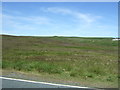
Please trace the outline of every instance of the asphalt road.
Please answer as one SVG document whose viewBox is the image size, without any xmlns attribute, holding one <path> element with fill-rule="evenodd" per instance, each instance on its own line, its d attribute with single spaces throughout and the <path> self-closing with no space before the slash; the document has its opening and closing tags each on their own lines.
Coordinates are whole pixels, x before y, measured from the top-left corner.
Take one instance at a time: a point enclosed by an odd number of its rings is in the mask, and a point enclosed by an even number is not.
<svg viewBox="0 0 120 90">
<path fill-rule="evenodd" d="M 2 88 L 59 88 L 59 86 L 55 86 L 43 84 L 36 83 L 24 82 L 19 81 L 11 80 L 2 79 Z"/>
<path fill-rule="evenodd" d="M 2 78 L 2 88 L 79 88 L 84 89 L 82 88 L 89 90 L 93 90 L 91 89 L 86 87 L 74 86 L 67 85 L 57 84 L 42 82 L 31 81 L 27 80 L 17 79 L 12 78 L 0 77 L 1 80 Z"/>
</svg>

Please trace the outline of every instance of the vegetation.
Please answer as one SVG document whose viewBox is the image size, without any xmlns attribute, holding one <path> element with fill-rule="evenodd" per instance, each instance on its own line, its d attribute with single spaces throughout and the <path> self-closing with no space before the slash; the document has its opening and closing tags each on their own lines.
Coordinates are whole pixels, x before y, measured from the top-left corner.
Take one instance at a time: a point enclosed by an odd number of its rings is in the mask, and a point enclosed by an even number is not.
<svg viewBox="0 0 120 90">
<path fill-rule="evenodd" d="M 56 36 L 52 37 L 40 37 L 20 36 L 14 36 L 2 35 L 2 68 L 5 69 L 12 69 L 25 72 L 37 72 L 40 74 L 47 73 L 49 78 L 49 75 L 53 75 L 57 77 L 57 76 L 61 74 L 60 79 L 65 79 L 66 77 L 68 81 L 72 80 L 74 82 L 80 82 L 81 79 L 84 80 L 88 81 L 88 83 L 92 83 L 88 80 L 92 80 L 92 82 L 102 82 L 108 83 L 112 83 L 112 87 L 117 87 L 117 83 L 118 65 L 118 42 L 116 41 L 112 41 L 112 38 L 93 38 L 73 37 L 60 37 Z M 99 85 L 95 86 L 92 87 L 99 87 Z"/>
</svg>

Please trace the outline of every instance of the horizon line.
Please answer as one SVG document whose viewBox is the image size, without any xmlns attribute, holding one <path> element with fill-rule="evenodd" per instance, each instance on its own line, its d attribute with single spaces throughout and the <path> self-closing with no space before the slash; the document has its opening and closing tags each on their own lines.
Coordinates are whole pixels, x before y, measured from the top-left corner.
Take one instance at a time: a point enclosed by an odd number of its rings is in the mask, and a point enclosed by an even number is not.
<svg viewBox="0 0 120 90">
<path fill-rule="evenodd" d="M 64 36 L 60 35 L 49 35 L 51 36 L 47 35 L 18 35 L 6 34 L 0 34 L 2 37 L 2 35 L 11 36 L 19 36 L 23 37 L 21 36 L 28 37 L 26 36 L 31 37 L 79 37 L 83 38 L 81 37 L 86 38 L 120 38 L 118 37 L 105 36 L 68 36 L 62 35 Z"/>
</svg>

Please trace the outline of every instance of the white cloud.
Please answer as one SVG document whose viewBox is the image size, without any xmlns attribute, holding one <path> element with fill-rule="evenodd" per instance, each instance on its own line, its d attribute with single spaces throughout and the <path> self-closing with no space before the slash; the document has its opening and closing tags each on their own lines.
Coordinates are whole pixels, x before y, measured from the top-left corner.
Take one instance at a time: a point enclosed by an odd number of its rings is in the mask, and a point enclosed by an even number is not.
<svg viewBox="0 0 120 90">
<path fill-rule="evenodd" d="M 3 17 L 4 19 L 13 21 L 22 23 L 22 21 L 35 24 L 50 24 L 50 19 L 46 17 L 34 16 L 35 17 L 31 16 L 26 17 L 24 16 L 25 17 L 19 16 L 12 16 L 4 14 Z M 24 24 L 25 24 L 25 23 L 24 22 Z M 26 22 L 26 24 L 27 24 L 27 23 Z"/>
<path fill-rule="evenodd" d="M 86 14 L 78 13 L 74 13 L 75 16 L 79 19 L 81 19 L 88 23 L 94 22 L 96 20 L 94 18 L 90 18 L 92 17 Z"/>
<path fill-rule="evenodd" d="M 85 23 L 89 23 L 89 24 L 95 21 L 100 18 L 102 17 L 100 16 L 94 16 L 96 15 L 82 13 L 77 11 L 64 8 L 54 7 L 51 7 L 47 8 L 43 8 L 41 9 L 45 12 L 57 13 L 55 14 L 59 13 L 58 14 L 66 15 L 70 15 L 77 19 L 79 21 L 83 20 Z"/>
<path fill-rule="evenodd" d="M 47 24 L 48 26 L 51 25 L 51 22 L 49 18 L 39 16 L 33 17 L 34 16 L 29 17 L 28 15 L 28 17 L 18 16 L 12 16 L 4 14 L 3 16 L 3 20 L 2 25 L 3 26 L 2 29 L 2 33 L 17 34 L 24 34 L 24 33 L 28 34 L 32 32 L 34 33 L 40 30 L 42 30 L 42 25 L 44 28 L 44 24 L 47 28 Z"/>
<path fill-rule="evenodd" d="M 51 8 L 47 8 L 47 11 L 50 12 L 56 13 L 67 14 L 71 14 L 72 13 L 71 10 L 67 9 L 63 8 L 65 9 L 62 8 L 52 7 Z"/>
</svg>

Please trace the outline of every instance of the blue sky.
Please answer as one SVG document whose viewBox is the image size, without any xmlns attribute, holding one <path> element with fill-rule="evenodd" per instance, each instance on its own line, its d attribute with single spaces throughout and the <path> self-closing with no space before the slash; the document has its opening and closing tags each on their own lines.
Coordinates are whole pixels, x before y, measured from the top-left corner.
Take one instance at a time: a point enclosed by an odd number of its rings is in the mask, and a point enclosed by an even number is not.
<svg viewBox="0 0 120 90">
<path fill-rule="evenodd" d="M 26 36 L 70 36 L 89 37 L 117 37 L 118 35 L 118 3 L 116 2 L 69 2 L 15 2 L 6 2 L 2 3 L 2 17 L 3 15 L 2 26 L 3 26 L 2 31 L 3 34 L 19 35 Z"/>
</svg>

